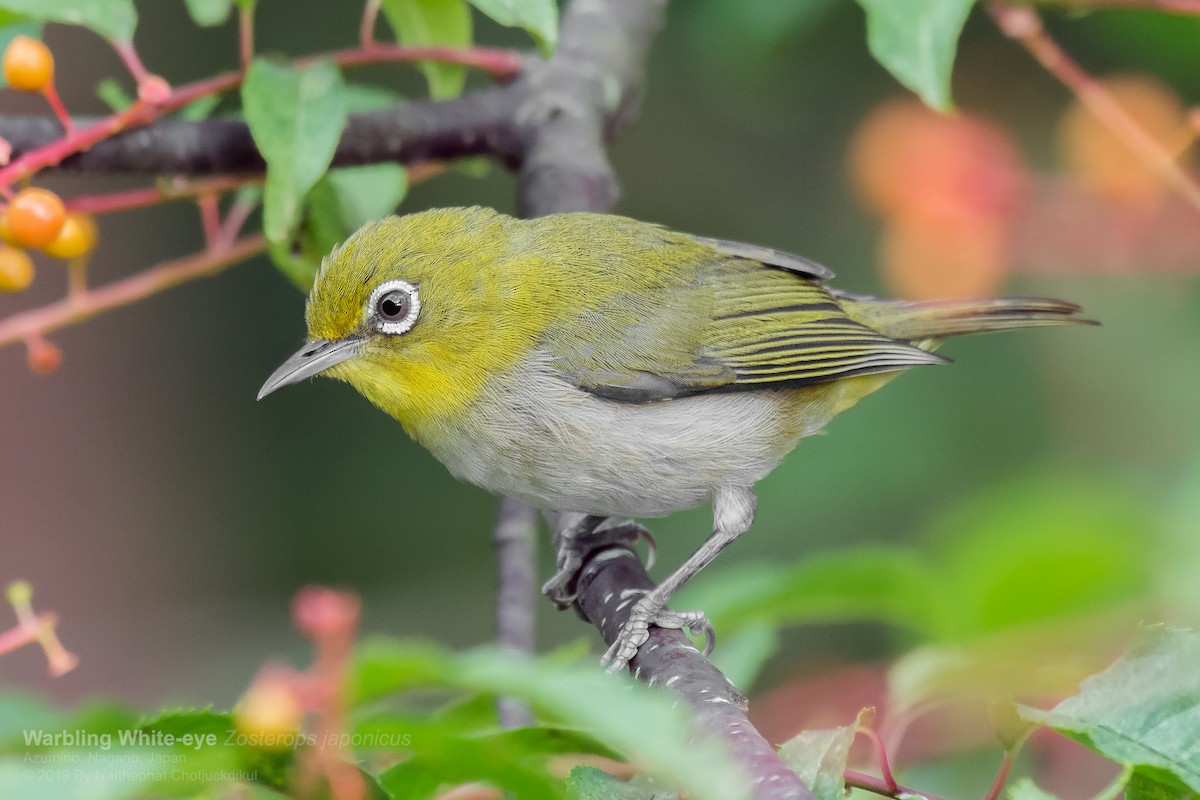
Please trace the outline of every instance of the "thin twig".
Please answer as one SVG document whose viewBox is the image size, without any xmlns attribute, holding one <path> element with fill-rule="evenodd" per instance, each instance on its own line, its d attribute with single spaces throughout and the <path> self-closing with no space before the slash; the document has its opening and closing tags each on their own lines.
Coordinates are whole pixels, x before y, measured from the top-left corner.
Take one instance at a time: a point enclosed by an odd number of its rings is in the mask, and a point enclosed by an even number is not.
<svg viewBox="0 0 1200 800">
<path fill-rule="evenodd" d="M 88 291 L 80 297 L 66 298 L 39 308 L 13 315 L 0 322 L 0 346 L 20 341 L 30 336 L 71 325 L 113 309 L 139 301 L 188 280 L 215 275 L 230 266 L 265 251 L 266 239 L 260 234 L 246 236 L 223 249 L 207 251 L 168 261 L 134 275 Z"/>
<path fill-rule="evenodd" d="M 878 795 L 892 798 L 896 800 L 916 798 L 925 798 L 925 800 L 944 800 L 939 796 L 897 785 L 893 788 L 883 779 L 853 770 L 848 769 L 844 771 L 843 779 L 847 788 L 856 788 L 871 792 Z"/>
<path fill-rule="evenodd" d="M 132 43 L 112 41 L 112 45 L 136 83 L 140 85 L 149 75 L 148 71 L 142 63 L 138 54 Z"/>
<path fill-rule="evenodd" d="M 366 0 L 360 25 L 359 37 L 360 45 L 363 49 L 369 49 L 377 46 L 374 35 L 378 14 L 380 10 L 381 0 Z"/>
<path fill-rule="evenodd" d="M 1031 8 L 993 0 L 988 6 L 988 11 L 1005 35 L 1019 42 L 1048 70 L 1077 95 L 1079 99 L 1125 143 L 1143 163 L 1160 176 L 1164 182 L 1196 209 L 1200 211 L 1200 183 L 1179 168 L 1172 153 L 1152 137 L 1127 112 L 1102 83 L 1090 75 L 1061 48 L 1044 30 L 1040 16 Z"/>
<path fill-rule="evenodd" d="M 103 194 L 74 196 L 65 200 L 67 210 L 97 215 L 148 207 L 175 200 L 192 199 L 211 193 L 221 193 L 263 183 L 264 176 L 259 174 L 237 176 L 231 175 L 200 179 L 175 178 L 160 182 L 154 186 Z"/>
<path fill-rule="evenodd" d="M 254 58 L 254 18 L 255 2 L 240 5 L 238 15 L 238 39 L 240 63 L 243 71 L 248 70 Z"/>
<path fill-rule="evenodd" d="M 527 504 L 502 496 L 493 535 L 493 540 L 497 558 L 497 642 L 500 647 L 527 655 L 534 651 L 536 583 L 535 561 L 537 525 L 537 515 Z M 508 729 L 527 726 L 533 723 L 533 716 L 525 705 L 510 698 L 499 698 L 497 704 L 501 725 Z"/>
</svg>

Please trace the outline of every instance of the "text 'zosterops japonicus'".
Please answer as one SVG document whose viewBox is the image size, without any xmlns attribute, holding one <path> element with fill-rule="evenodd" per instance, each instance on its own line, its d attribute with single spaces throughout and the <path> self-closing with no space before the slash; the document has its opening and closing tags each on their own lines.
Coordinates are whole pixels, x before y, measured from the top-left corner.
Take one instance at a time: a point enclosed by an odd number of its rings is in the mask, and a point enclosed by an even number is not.
<svg viewBox="0 0 1200 800">
<path fill-rule="evenodd" d="M 559 573 L 546 586 L 560 600 L 577 562 L 575 537 L 585 532 L 587 517 L 658 517 L 712 500 L 715 518 L 711 537 L 683 565 L 633 607 L 629 621 L 604 659 L 611 669 L 623 667 L 646 639 L 647 625 L 698 627 L 703 615 L 664 608 L 673 593 L 752 523 L 756 503 L 753 487 L 801 440 L 909 367 L 946 361 L 931 352 L 942 337 L 993 330 L 1080 323 L 1077 306 L 1056 300 L 1016 298 L 972 301 L 902 302 L 852 296 L 823 286 L 832 273 L 806 259 L 762 247 L 688 235 L 620 216 L 572 212 L 523 221 L 481 207 L 431 210 L 367 224 L 324 259 L 307 303 L 308 342 L 267 380 L 258 397 L 317 373 L 346 381 L 386 412 L 462 480 L 575 521 L 560 533 Z"/>
</svg>

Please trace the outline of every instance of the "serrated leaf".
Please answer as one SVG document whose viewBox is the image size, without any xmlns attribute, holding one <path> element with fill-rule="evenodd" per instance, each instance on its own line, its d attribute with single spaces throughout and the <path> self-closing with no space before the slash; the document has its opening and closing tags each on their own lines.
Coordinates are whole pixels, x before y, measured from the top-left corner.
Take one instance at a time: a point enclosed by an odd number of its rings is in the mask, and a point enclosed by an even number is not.
<svg viewBox="0 0 1200 800">
<path fill-rule="evenodd" d="M 264 194 L 264 231 L 269 241 L 278 244 L 287 241 L 299 219 L 302 199 L 327 170 L 345 124 L 346 110 L 340 73 L 332 63 L 324 60 L 303 68 L 277 65 L 257 58 L 249 70 L 241 92 L 245 115 L 254 139 L 268 166 Z"/>
<path fill-rule="evenodd" d="M 341 220 L 347 234 L 356 230 L 368 221 L 375 220 L 393 213 L 407 193 L 407 172 L 401 165 L 389 163 L 382 163 L 367 166 L 344 168 L 330 171 L 325 177 L 335 193 L 341 214 Z"/>
<path fill-rule="evenodd" d="M 943 112 L 951 108 L 950 78 L 958 39 L 975 0 L 857 0 L 866 13 L 868 46 L 873 56 L 905 86 L 917 93 L 930 106 Z"/>
<path fill-rule="evenodd" d="M 84 26 L 107 38 L 124 43 L 131 43 L 137 22 L 137 15 L 132 0 L 0 0 L 0 9 L 22 14 L 33 20 L 65 23 Z"/>
<path fill-rule="evenodd" d="M 875 714 L 873 707 L 861 710 L 855 721 L 848 725 L 832 729 L 803 731 L 779 747 L 779 757 L 810 789 L 817 800 L 844 800 L 845 794 L 844 774 L 846 769 L 851 747 L 860 728 L 869 725 Z"/>
<path fill-rule="evenodd" d="M 383 0 L 382 9 L 401 43 L 410 46 L 426 46 L 467 47 L 472 43 L 472 29 L 470 13 L 465 0 Z M 448 99 L 460 94 L 465 84 L 466 76 L 465 68 L 459 65 L 430 62 L 419 62 L 419 66 L 426 77 L 432 99 Z"/>
<path fill-rule="evenodd" d="M 534 38 L 543 56 L 548 57 L 553 53 L 557 42 L 558 28 L 558 11 L 554 0 L 469 0 L 473 6 L 499 24 L 508 27 L 522 28 Z"/>
<path fill-rule="evenodd" d="M 1127 654 L 1110 668 L 1082 682 L 1079 693 L 1047 711 L 1025 707 L 1020 712 L 1028 720 L 1054 728 L 1119 763 L 1133 765 L 1136 772 L 1170 787 L 1200 790 L 1200 633 L 1159 626 L 1142 630 Z"/>
<path fill-rule="evenodd" d="M 217 26 L 227 21 L 232 7 L 232 0 L 185 0 L 189 14 L 197 25 L 205 27 Z"/>
<path fill-rule="evenodd" d="M 619 779 L 594 767 L 577 766 L 570 771 L 567 781 L 568 794 L 571 800 L 657 800 L 658 794 L 644 787 L 634 785 Z"/>
<path fill-rule="evenodd" d="M 669 698 L 628 680 L 605 675 L 590 665 L 579 667 L 523 658 L 495 649 L 482 649 L 455 656 L 429 646 L 375 639 L 361 648 L 352 680 L 352 694 L 360 702 L 420 686 L 439 686 L 520 699 L 546 718 L 585 731 L 604 745 L 627 755 L 634 754 L 645 772 L 697 800 L 736 800 L 746 797 L 746 781 L 720 742 L 695 738 L 688 713 Z"/>
<path fill-rule="evenodd" d="M 115 112 L 122 112 L 134 103 L 133 98 L 117 80 L 110 77 L 101 80 L 96 87 L 96 96 Z"/>
</svg>

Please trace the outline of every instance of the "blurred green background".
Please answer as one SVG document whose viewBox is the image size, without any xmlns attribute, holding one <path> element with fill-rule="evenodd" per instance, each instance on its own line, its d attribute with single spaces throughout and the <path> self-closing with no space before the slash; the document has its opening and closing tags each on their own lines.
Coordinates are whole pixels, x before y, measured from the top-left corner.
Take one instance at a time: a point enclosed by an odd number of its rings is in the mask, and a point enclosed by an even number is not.
<svg viewBox="0 0 1200 800">
<path fill-rule="evenodd" d="M 298 587 L 314 582 L 350 587 L 364 596 L 366 629 L 433 638 L 459 647 L 487 641 L 492 633 L 494 498 L 454 480 L 394 423 L 343 385 L 319 380 L 255 404 L 260 382 L 303 339 L 303 297 L 263 258 L 51 336 L 66 351 L 63 368 L 47 378 L 29 373 L 19 346 L 0 351 L 5 421 L 0 430 L 0 580 L 25 577 L 36 586 L 38 606 L 61 614 L 61 638 L 82 660 L 76 672 L 52 682 L 32 648 L 0 659 L 0 680 L 69 700 L 104 693 L 140 703 L 232 703 L 266 658 L 305 659 L 306 646 L 288 625 L 288 602 Z M 1103 328 L 1023 332 L 953 341 L 942 350 L 955 364 L 908 373 L 806 442 L 760 485 L 757 524 L 712 567 L 713 573 L 870 545 L 903 545 L 944 570 L 931 601 L 963 616 L 917 634 L 834 619 L 792 628 L 759 685 L 763 691 L 823 665 L 888 658 L 910 643 L 1003 627 L 1043 601 L 1070 612 L 1119 606 L 1117 636 L 1137 619 L 1200 622 L 1200 292 L 1195 269 L 1163 271 L 1134 248 L 1123 271 L 1012 275 L 1005 291 L 1063 297 L 1082 304 Z M 675 2 L 651 55 L 641 120 L 611 151 L 624 188 L 620 212 L 690 231 L 801 252 L 835 269 L 840 289 L 884 294 L 876 263 L 880 223 L 856 203 L 847 175 L 847 142 L 872 107 L 903 92 L 866 51 L 862 11 L 852 1 Z M 964 33 L 953 84 L 958 105 L 1011 131 L 1033 171 L 1056 170 L 1054 129 L 1071 96 L 977 12 Z M 1106 12 L 1054 19 L 1054 35 L 1092 72 L 1147 71 L 1167 80 L 1188 104 L 1197 100 L 1197 21 L 1151 14 Z M 137 44 L 147 65 L 176 84 L 227 68 L 236 61 L 234 29 L 195 29 L 180 2 L 141 2 Z M 203 246 L 194 207 L 177 204 L 105 218 L 93 280 L 107 281 Z M 346 46 L 355 40 L 359 3 L 262 0 L 257 25 L 259 50 L 298 54 Z M 73 112 L 100 113 L 93 82 L 122 71 L 107 46 L 86 32 L 52 26 L 45 37 L 59 56 L 60 89 Z M 474 203 L 514 210 L 513 178 L 495 168 L 483 179 L 451 174 L 414 188 L 401 210 Z M 658 577 L 685 558 L 710 529 L 708 508 L 652 522 L 660 544 Z M 539 601 L 541 648 L 580 638 L 597 643 L 593 629 Z M 57 264 L 44 263 L 31 294 L 0 298 L 0 316 L 59 296 L 66 280 Z M 1076 544 L 1038 573 L 1010 557 L 1060 537 Z M 417 96 L 424 90 L 415 71 L 389 66 L 354 73 Z M 45 182 L 65 195 L 138 185 L 139 180 L 56 177 Z M 1023 574 L 992 576 L 1004 592 L 1001 613 L 974 579 L 991 565 Z M 520 37 L 478 21 L 480 41 L 525 46 Z M 42 113 L 39 104 L 4 93 L 3 113 Z M 1094 535 L 1096 564 L 1076 570 Z M 543 540 L 540 573 L 549 575 L 552 560 Z"/>
</svg>

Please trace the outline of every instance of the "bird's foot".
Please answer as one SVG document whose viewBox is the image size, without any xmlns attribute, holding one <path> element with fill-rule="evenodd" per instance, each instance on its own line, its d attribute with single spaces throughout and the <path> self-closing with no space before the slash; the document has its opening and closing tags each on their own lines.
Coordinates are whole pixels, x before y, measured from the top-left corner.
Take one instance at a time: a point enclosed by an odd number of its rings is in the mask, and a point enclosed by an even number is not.
<svg viewBox="0 0 1200 800">
<path fill-rule="evenodd" d="M 649 638 L 648 627 L 652 625 L 666 629 L 681 630 L 686 628 L 694 635 L 705 637 L 704 657 L 710 655 L 715 644 L 715 633 L 712 624 L 700 610 L 674 611 L 665 608 L 665 601 L 657 597 L 655 592 L 651 592 L 640 599 L 633 607 L 628 618 L 619 632 L 616 639 L 601 658 L 600 663 L 611 674 L 626 668 L 629 662 Z"/>
<path fill-rule="evenodd" d="M 582 565 L 583 556 L 590 551 L 606 545 L 635 543 L 639 539 L 644 539 L 649 547 L 646 569 L 653 567 L 656 551 L 656 543 L 651 533 L 644 527 L 630 520 L 589 516 L 581 518 L 558 534 L 557 545 L 556 573 L 542 586 L 542 592 L 561 610 L 574 604 L 577 595 L 571 588 Z"/>
</svg>

